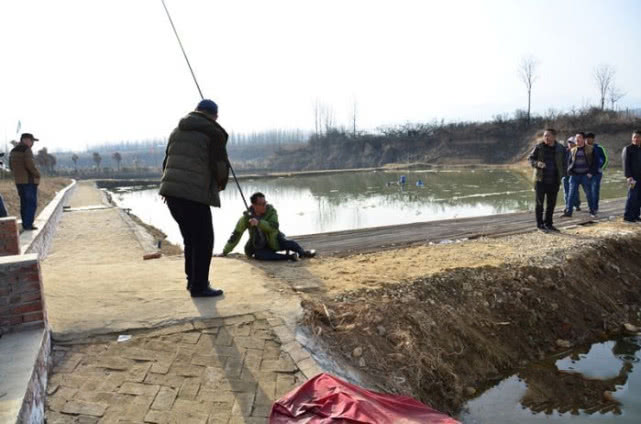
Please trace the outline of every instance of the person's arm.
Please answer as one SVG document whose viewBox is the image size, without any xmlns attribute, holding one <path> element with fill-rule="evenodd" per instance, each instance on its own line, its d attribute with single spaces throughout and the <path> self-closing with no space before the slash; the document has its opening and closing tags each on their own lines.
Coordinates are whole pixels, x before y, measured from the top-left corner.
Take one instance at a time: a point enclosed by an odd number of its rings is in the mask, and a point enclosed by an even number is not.
<svg viewBox="0 0 641 424">
<path fill-rule="evenodd" d="M 601 150 L 602 154 L 603 162 L 601 165 L 601 171 L 605 170 L 607 168 L 609 161 L 609 160 L 606 149 L 602 145 L 598 145 Z"/>
<path fill-rule="evenodd" d="M 528 160 L 530 164 L 533 168 L 538 168 L 538 144 L 533 150 L 530 155 L 529 154 Z"/>
<path fill-rule="evenodd" d="M 242 235 L 247 228 L 248 219 L 244 216 L 242 216 L 237 223 L 235 228 L 227 242 L 223 250 L 223 256 L 225 256 L 231 252 L 235 247 L 241 239 Z"/>
<path fill-rule="evenodd" d="M 622 164 L 624 172 L 624 176 L 628 179 L 632 178 L 630 166 L 628 161 L 629 157 L 628 152 L 628 147 L 625 147 L 622 152 Z"/>
<path fill-rule="evenodd" d="M 33 154 L 31 150 L 32 149 L 29 149 L 25 150 L 25 167 L 30 174 L 35 178 L 40 178 L 40 174 L 36 166 L 35 165 Z"/>
<path fill-rule="evenodd" d="M 592 158 L 588 172 L 588 177 L 595 175 L 598 171 L 600 159 L 600 154 L 598 153 L 596 148 L 593 148 L 591 154 L 592 154 Z"/>
</svg>

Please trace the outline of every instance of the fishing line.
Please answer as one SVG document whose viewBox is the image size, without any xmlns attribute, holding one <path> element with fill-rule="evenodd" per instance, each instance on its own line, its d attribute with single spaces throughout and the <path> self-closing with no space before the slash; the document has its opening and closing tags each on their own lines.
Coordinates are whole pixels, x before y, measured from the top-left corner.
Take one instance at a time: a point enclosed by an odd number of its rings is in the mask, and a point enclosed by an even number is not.
<svg viewBox="0 0 641 424">
<path fill-rule="evenodd" d="M 165 3 L 165 0 L 161 0 L 163 6 L 165 10 L 170 23 L 178 42 L 189 69 L 198 91 L 201 99 L 205 99 L 197 80 L 194 72 L 184 48 L 177 31 L 168 9 Z M 246 209 L 249 210 L 249 207 L 245 197 L 230 161 L 227 158 L 227 163 L 231 172 L 238 189 L 241 196 Z"/>
</svg>

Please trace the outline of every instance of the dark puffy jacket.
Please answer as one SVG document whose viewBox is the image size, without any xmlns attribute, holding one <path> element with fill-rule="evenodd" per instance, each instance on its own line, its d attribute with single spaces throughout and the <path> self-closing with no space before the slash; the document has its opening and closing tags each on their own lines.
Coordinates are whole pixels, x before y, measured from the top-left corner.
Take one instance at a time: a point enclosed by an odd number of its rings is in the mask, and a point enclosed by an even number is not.
<svg viewBox="0 0 641 424">
<path fill-rule="evenodd" d="M 537 167 L 536 163 L 539 161 L 544 162 L 544 153 L 543 148 L 546 143 L 538 143 L 535 147 L 528 158 L 531 165 L 534 169 L 534 173 L 533 177 L 534 183 L 543 181 L 543 169 Z M 560 184 L 562 177 L 566 176 L 565 161 L 565 148 L 559 143 L 555 141 L 555 161 L 557 169 L 557 182 Z"/>
<path fill-rule="evenodd" d="M 185 199 L 213 206 L 220 207 L 219 191 L 223 191 L 227 183 L 229 168 L 226 147 L 228 136 L 225 130 L 216 122 L 204 114 L 195 111 L 182 118 L 178 126 L 170 135 L 163 164 L 163 174 L 159 191 L 161 195 Z"/>
<path fill-rule="evenodd" d="M 633 144 L 630 144 L 623 149 L 622 154 L 622 161 L 624 172 L 625 177 L 627 178 L 631 177 L 638 181 L 641 181 L 641 147 Z"/>
</svg>

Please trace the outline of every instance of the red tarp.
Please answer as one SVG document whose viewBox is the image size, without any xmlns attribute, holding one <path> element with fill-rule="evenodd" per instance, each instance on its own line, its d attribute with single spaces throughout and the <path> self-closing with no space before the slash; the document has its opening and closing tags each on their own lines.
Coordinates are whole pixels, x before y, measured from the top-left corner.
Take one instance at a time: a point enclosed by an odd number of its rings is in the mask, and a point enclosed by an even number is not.
<svg viewBox="0 0 641 424">
<path fill-rule="evenodd" d="M 316 424 L 340 423 L 383 424 L 460 424 L 459 422 L 409 397 L 379 394 L 348 383 L 328 374 L 319 374 L 274 403 L 269 420 L 269 424 L 288 424 L 293 423 Z"/>
</svg>

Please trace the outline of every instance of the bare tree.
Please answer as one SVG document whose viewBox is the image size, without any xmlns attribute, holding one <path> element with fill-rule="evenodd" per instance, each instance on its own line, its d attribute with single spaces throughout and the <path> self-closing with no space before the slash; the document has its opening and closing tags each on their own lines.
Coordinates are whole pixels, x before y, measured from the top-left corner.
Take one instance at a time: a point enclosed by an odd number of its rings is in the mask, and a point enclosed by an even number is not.
<svg viewBox="0 0 641 424">
<path fill-rule="evenodd" d="M 117 166 L 117 170 L 120 171 L 120 165 L 122 158 L 121 154 L 118 152 L 116 152 L 112 154 L 112 159 L 116 162 Z"/>
<path fill-rule="evenodd" d="M 529 126 L 531 118 L 531 94 L 534 83 L 538 78 L 538 76 L 536 73 L 536 69 L 538 65 L 538 61 L 532 56 L 529 56 L 522 59 L 521 63 L 518 70 L 519 71 L 519 75 L 527 90 L 528 96 L 527 121 Z"/>
<path fill-rule="evenodd" d="M 605 64 L 601 64 L 596 67 L 594 71 L 594 77 L 598 87 L 600 96 L 600 104 L 601 110 L 605 109 L 606 98 L 610 89 L 610 87 L 614 85 L 614 78 L 616 71 L 612 66 Z"/>
<path fill-rule="evenodd" d="M 74 164 L 76 170 L 77 172 L 77 162 L 79 158 L 79 156 L 78 155 L 74 153 L 71 158 Z"/>
<path fill-rule="evenodd" d="M 325 130 L 326 134 L 331 128 L 332 130 L 335 126 L 335 117 L 333 109 L 329 106 L 324 106 L 323 109 L 324 115 L 323 113 L 324 120 L 323 118 Z"/>
<path fill-rule="evenodd" d="M 101 155 L 97 152 L 94 152 L 92 156 L 92 158 L 96 165 L 96 168 L 99 168 L 102 159 Z"/>
<path fill-rule="evenodd" d="M 617 102 L 626 95 L 626 94 L 619 89 L 613 84 L 609 87 L 608 94 L 608 100 L 610 101 L 611 107 L 614 110 Z"/>
<path fill-rule="evenodd" d="M 356 130 L 357 112 L 357 101 L 355 97 L 354 97 L 353 101 L 352 116 L 352 127 L 353 135 L 355 138 L 356 134 Z"/>
<path fill-rule="evenodd" d="M 314 101 L 313 107 L 314 115 L 314 125 L 316 137 L 321 135 L 322 118 L 323 110 L 323 106 L 318 98 Z"/>
</svg>

